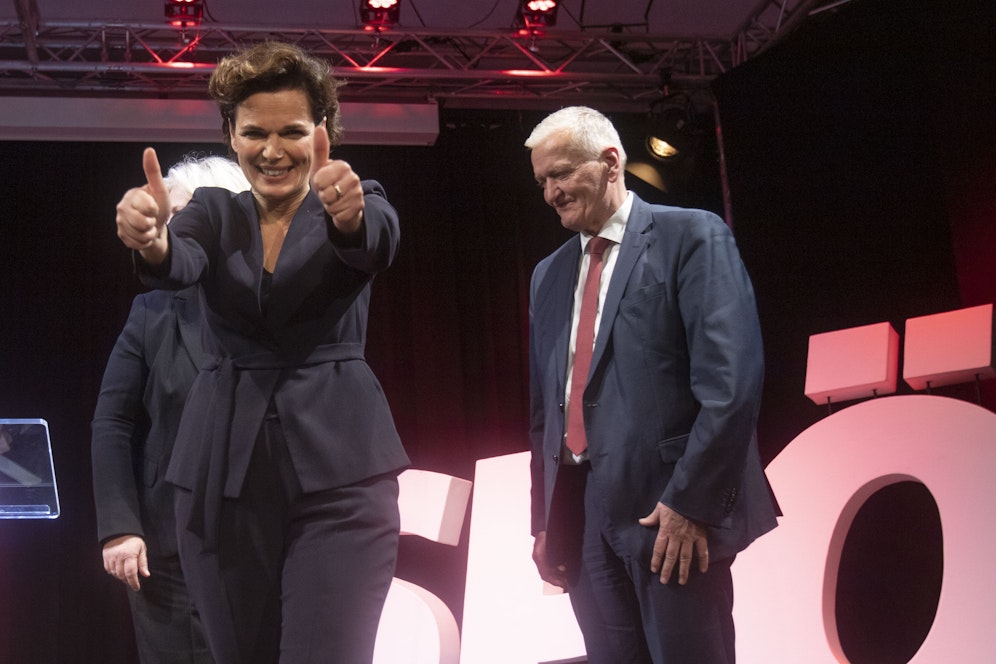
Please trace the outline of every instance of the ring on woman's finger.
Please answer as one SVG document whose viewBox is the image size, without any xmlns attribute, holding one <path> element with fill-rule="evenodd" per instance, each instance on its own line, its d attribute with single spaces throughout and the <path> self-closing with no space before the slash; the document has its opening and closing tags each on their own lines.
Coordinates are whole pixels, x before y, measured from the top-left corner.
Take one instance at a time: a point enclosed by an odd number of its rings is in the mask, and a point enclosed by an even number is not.
<svg viewBox="0 0 996 664">
<path fill-rule="evenodd" d="M 334 184 L 333 187 L 337 195 L 337 200 L 339 200 L 343 197 L 343 193 L 338 184 Z"/>
</svg>

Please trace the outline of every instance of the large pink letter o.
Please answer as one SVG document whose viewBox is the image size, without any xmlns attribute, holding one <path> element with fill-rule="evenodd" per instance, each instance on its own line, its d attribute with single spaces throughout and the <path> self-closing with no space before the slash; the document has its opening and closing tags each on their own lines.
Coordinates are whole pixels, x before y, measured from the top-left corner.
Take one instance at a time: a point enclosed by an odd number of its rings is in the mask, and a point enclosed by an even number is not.
<svg viewBox="0 0 996 664">
<path fill-rule="evenodd" d="M 834 604 L 841 551 L 855 515 L 869 497 L 884 486 L 901 481 L 918 481 L 930 491 L 939 510 L 943 539 L 944 572 L 935 620 L 922 646 L 911 661 L 918 664 L 996 661 L 996 563 L 996 530 L 992 511 L 996 508 L 996 414 L 973 404 L 942 397 L 918 395 L 876 399 L 847 407 L 810 427 L 789 444 L 766 470 L 784 512 L 779 527 L 742 552 L 733 566 L 738 661 L 747 664 L 781 662 L 846 662 L 837 633 Z"/>
</svg>

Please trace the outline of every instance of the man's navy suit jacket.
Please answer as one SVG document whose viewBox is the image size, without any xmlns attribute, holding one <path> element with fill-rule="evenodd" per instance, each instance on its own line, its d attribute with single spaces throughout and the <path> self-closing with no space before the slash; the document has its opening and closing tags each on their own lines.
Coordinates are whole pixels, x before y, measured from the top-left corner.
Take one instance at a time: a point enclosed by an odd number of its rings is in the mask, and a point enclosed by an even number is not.
<svg viewBox="0 0 996 664">
<path fill-rule="evenodd" d="M 659 501 L 683 515 L 707 525 L 711 560 L 729 558 L 776 525 L 777 508 L 761 465 L 754 434 L 763 382 L 763 348 L 752 286 L 729 228 L 716 216 L 705 211 L 650 205 L 636 197 L 618 253 L 601 315 L 584 402 L 584 416 L 591 467 L 588 482 L 593 483 L 609 520 L 641 556 L 646 549 L 646 532 L 636 521 L 651 512 Z M 547 523 L 564 435 L 563 401 L 574 294 L 581 254 L 580 238 L 573 237 L 539 264 L 533 274 L 530 300 L 532 533 L 557 527 Z"/>
</svg>

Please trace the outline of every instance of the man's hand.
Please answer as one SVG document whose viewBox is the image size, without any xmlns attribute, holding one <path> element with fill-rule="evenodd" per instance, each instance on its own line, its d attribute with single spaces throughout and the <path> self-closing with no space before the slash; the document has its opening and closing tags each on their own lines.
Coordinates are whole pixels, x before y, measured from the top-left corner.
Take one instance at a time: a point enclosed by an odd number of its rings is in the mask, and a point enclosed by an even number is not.
<svg viewBox="0 0 996 664">
<path fill-rule="evenodd" d="M 360 229 L 364 206 L 363 190 L 359 177 L 345 160 L 329 160 L 329 139 L 325 126 L 316 126 L 314 143 L 315 149 L 311 167 L 310 178 L 311 187 L 315 191 L 336 228 L 344 234 L 355 233 Z"/>
<path fill-rule="evenodd" d="M 160 265 L 168 252 L 168 240 L 166 230 L 166 224 L 170 211 L 169 197 L 155 150 L 147 147 L 143 154 L 143 168 L 147 181 L 145 185 L 128 190 L 117 206 L 116 213 L 117 234 L 126 247 L 139 251 L 145 261 L 153 265 Z"/>
<path fill-rule="evenodd" d="M 567 583 L 566 567 L 563 565 L 554 566 L 549 563 L 546 553 L 546 531 L 541 531 L 535 536 L 532 557 L 541 578 L 552 585 L 566 589 Z"/>
<path fill-rule="evenodd" d="M 676 562 L 678 567 L 678 584 L 683 585 L 687 583 L 693 555 L 697 557 L 699 571 L 704 573 L 708 570 L 709 557 L 706 527 L 683 516 L 659 502 L 650 514 L 639 520 L 640 525 L 647 527 L 658 526 L 658 533 L 654 545 L 650 568 L 653 573 L 660 573 L 661 583 L 666 584 L 670 581 Z"/>
<path fill-rule="evenodd" d="M 139 575 L 147 578 L 151 575 L 149 571 L 146 546 L 143 539 L 135 535 L 123 535 L 107 541 L 103 547 L 103 558 L 104 568 L 107 573 L 125 583 L 134 591 L 140 591 Z"/>
</svg>

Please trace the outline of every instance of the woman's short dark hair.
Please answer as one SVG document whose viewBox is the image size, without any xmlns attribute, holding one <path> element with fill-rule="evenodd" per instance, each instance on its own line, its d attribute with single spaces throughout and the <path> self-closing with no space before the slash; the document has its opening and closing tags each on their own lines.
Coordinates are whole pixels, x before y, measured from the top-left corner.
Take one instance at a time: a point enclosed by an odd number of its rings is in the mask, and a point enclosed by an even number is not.
<svg viewBox="0 0 996 664">
<path fill-rule="evenodd" d="M 255 45 L 223 58 L 219 63 L 209 80 L 209 93 L 219 105 L 222 117 L 225 142 L 231 147 L 229 129 L 233 126 L 236 108 L 251 95 L 262 92 L 275 92 L 285 90 L 300 90 L 306 94 L 316 126 L 325 118 L 331 147 L 338 145 L 342 138 L 338 91 L 343 83 L 331 77 L 329 64 L 306 53 L 297 46 L 281 42 L 267 41 Z"/>
</svg>

